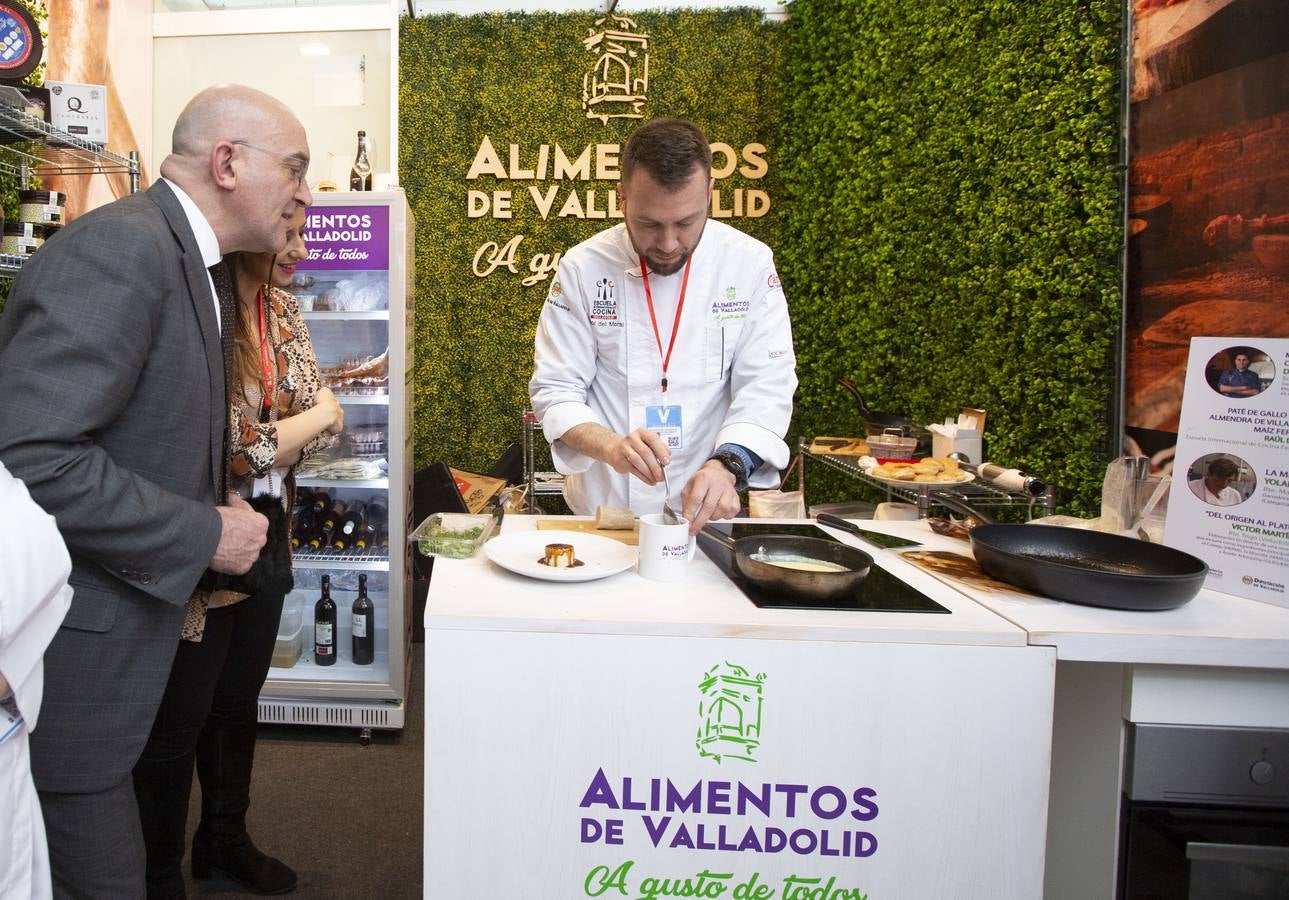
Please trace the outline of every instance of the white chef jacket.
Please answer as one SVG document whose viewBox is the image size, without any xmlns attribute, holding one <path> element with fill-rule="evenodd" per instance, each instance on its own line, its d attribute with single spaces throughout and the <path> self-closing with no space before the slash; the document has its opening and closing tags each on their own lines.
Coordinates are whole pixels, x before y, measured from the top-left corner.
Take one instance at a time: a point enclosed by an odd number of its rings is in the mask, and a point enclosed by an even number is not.
<svg viewBox="0 0 1289 900">
<path fill-rule="evenodd" d="M 0 829 L 0 897 L 47 898 L 51 896 L 48 856 L 39 802 L 30 773 L 27 732 L 35 727 L 43 691 L 42 657 L 70 605 L 72 590 L 66 583 L 71 570 L 70 558 L 53 519 L 31 499 L 24 484 L 13 477 L 0 463 L 0 508 L 6 513 L 0 520 L 0 668 L 11 688 L 10 706 L 16 705 L 21 719 L 12 723 L 6 710 L 0 707 L 0 819 L 6 822 Z"/>
<path fill-rule="evenodd" d="M 651 323 L 640 265 L 624 223 L 602 232 L 564 253 L 542 310 L 535 340 L 535 369 L 529 385 L 531 402 L 551 446 L 556 469 L 565 475 L 565 498 L 573 512 L 590 515 L 598 505 L 629 508 L 638 514 L 662 509 L 663 485 L 649 486 L 567 447 L 560 439 L 572 427 L 592 421 L 622 435 L 644 425 L 647 406 L 680 406 L 680 447 L 673 446 L 668 474 L 676 503 L 686 483 L 721 443 L 735 443 L 750 449 L 764 461 L 748 479 L 751 487 L 775 487 L 790 455 L 783 438 L 789 425 L 797 380 L 788 309 L 769 247 L 724 223 L 710 219 L 696 248 L 667 374 L 668 390 L 661 390 L 663 356 L 670 341 L 685 268 L 667 277 L 648 273 L 659 335 Z"/>
</svg>

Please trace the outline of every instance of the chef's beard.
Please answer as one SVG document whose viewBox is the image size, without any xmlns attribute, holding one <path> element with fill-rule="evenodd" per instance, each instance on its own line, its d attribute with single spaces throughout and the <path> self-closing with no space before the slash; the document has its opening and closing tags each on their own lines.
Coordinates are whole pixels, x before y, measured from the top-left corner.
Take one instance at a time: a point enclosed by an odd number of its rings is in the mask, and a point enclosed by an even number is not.
<svg viewBox="0 0 1289 900">
<path fill-rule="evenodd" d="M 684 266 L 690 257 L 691 253 L 687 252 L 664 263 L 658 261 L 646 255 L 645 260 L 650 273 L 663 276 L 668 276 L 677 272 Z"/>
<path fill-rule="evenodd" d="M 649 273 L 661 276 L 668 276 L 679 272 L 687 263 L 701 241 L 705 228 L 705 221 L 703 229 L 699 234 L 694 245 L 675 257 L 666 261 L 661 261 L 647 253 L 641 252 L 630 231 L 630 227 L 628 224 L 628 234 L 633 248 L 639 256 L 643 258 Z"/>
</svg>

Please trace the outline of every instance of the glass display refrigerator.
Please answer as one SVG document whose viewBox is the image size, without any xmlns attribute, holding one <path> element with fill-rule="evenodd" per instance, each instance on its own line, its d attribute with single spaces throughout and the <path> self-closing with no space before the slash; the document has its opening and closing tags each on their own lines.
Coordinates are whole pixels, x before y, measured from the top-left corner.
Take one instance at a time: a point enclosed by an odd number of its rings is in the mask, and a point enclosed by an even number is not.
<svg viewBox="0 0 1289 900">
<path fill-rule="evenodd" d="M 344 411 L 344 430 L 331 447 L 297 468 L 297 494 L 292 534 L 295 587 L 285 600 L 272 666 L 259 698 L 260 722 L 354 727 L 366 741 L 372 729 L 401 729 L 410 676 L 411 563 L 406 536 L 410 527 L 412 482 L 413 262 L 414 220 L 402 191 L 317 193 L 304 227 L 311 258 L 298 267 L 290 289 L 299 303 L 314 346 L 323 381 L 336 395 Z M 370 618 L 352 613 L 361 575 L 374 608 L 374 657 L 370 663 L 355 662 L 353 648 Z M 337 608 L 334 627 L 314 621 L 324 575 Z M 317 640 L 326 646 L 328 635 L 334 640 L 334 654 L 315 652 Z"/>
</svg>

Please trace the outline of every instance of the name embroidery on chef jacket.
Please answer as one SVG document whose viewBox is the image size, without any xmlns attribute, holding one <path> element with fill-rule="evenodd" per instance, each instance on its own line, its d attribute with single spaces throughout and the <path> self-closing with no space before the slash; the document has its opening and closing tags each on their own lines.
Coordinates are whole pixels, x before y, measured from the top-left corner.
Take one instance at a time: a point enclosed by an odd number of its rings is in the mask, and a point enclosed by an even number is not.
<svg viewBox="0 0 1289 900">
<path fill-rule="evenodd" d="M 736 287 L 728 286 L 725 290 L 723 296 L 713 299 L 711 306 L 710 314 L 713 321 L 741 320 L 746 318 L 750 309 L 750 300 L 738 300 Z"/>
<path fill-rule="evenodd" d="M 596 296 L 591 304 L 590 317 L 593 323 L 601 325 L 612 325 L 619 324 L 619 309 L 618 302 L 615 292 L 615 282 L 607 276 L 596 281 Z"/>
</svg>

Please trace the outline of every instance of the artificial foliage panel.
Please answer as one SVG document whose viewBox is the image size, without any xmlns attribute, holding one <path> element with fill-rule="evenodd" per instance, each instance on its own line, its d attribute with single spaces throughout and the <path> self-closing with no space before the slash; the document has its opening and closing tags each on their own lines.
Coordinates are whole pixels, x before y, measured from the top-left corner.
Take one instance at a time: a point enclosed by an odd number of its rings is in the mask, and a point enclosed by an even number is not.
<svg viewBox="0 0 1289 900">
<path fill-rule="evenodd" d="M 855 404 L 836 384 L 841 375 L 857 382 L 871 408 L 934 423 L 968 405 L 988 410 L 987 455 L 1058 483 L 1063 510 L 1095 514 L 1105 465 L 1118 437 L 1111 435 L 1120 308 L 1121 182 L 1119 139 L 1121 4 L 1118 0 L 800 0 L 791 4 L 786 53 L 786 108 L 780 171 L 784 181 L 779 266 L 790 297 L 801 386 L 793 427 L 797 435 L 855 434 L 861 426 Z"/>
<path fill-rule="evenodd" d="M 557 254 L 612 224 L 615 149 L 642 119 L 615 117 L 637 112 L 645 117 L 682 116 L 697 122 L 713 141 L 729 145 L 731 173 L 717 182 L 721 210 L 745 214 L 725 220 L 776 247 L 782 218 L 779 130 L 783 109 L 783 26 L 766 23 L 758 10 L 629 12 L 630 23 L 600 22 L 594 13 L 403 17 L 400 38 L 400 178 L 416 217 L 416 459 L 418 467 L 441 459 L 466 470 L 486 471 L 510 443 L 520 440 L 536 323 L 550 283 L 549 264 Z M 605 61 L 608 42 L 615 41 L 629 66 L 628 92 L 643 100 L 637 108 L 621 103 L 586 104 L 584 96 L 618 75 Z M 746 216 L 755 190 L 770 204 L 765 215 Z M 486 135 L 495 156 L 482 143 Z"/>
</svg>

